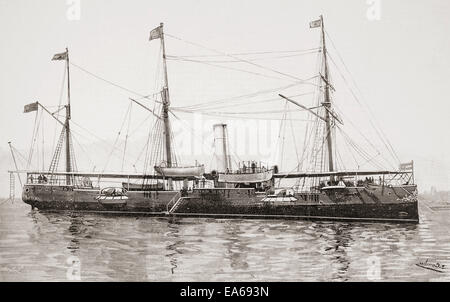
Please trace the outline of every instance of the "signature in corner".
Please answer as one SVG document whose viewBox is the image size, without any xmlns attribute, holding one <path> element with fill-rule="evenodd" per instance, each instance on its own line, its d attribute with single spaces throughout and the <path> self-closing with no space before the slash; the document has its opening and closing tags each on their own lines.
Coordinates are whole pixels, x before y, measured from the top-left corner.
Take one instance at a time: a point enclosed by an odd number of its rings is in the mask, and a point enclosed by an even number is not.
<svg viewBox="0 0 450 302">
<path fill-rule="evenodd" d="M 426 261 L 422 261 L 416 264 L 416 265 L 420 267 L 438 272 L 443 273 L 447 270 L 447 266 L 438 262 L 432 262 L 427 259 Z"/>
</svg>

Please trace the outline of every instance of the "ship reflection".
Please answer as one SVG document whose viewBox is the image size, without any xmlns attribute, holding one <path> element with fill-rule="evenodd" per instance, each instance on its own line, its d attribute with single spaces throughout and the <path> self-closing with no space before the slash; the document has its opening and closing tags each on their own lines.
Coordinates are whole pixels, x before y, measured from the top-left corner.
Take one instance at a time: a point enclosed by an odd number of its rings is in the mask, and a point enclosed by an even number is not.
<svg viewBox="0 0 450 302">
<path fill-rule="evenodd" d="M 168 257 L 170 265 L 170 270 L 172 275 L 175 274 L 175 270 L 177 269 L 178 265 L 177 266 L 178 260 L 178 255 L 182 254 L 182 248 L 185 242 L 180 238 L 179 231 L 180 225 L 179 220 L 175 218 L 168 219 L 168 231 L 165 235 L 170 239 L 167 244 L 166 249 L 169 252 L 165 255 Z"/>
<path fill-rule="evenodd" d="M 241 236 L 244 232 L 242 230 L 242 223 L 224 223 L 223 233 L 224 237 L 228 240 L 224 243 L 226 250 L 226 257 L 230 262 L 230 267 L 234 270 L 246 270 L 250 267 L 247 261 L 247 254 L 249 250 L 248 244 L 245 239 Z"/>
<path fill-rule="evenodd" d="M 41 230 L 45 230 L 46 224 L 48 224 L 55 228 L 52 235 L 69 239 L 66 245 L 71 254 L 75 254 L 80 247 L 80 240 L 86 232 L 87 230 L 83 223 L 83 218 L 78 215 L 70 215 L 60 214 L 45 212 L 41 212 L 37 210 L 30 210 L 28 215 L 32 220 L 37 231 L 37 235 L 47 236 L 47 234 L 41 234 Z M 68 224 L 68 227 L 65 226 Z"/>
<path fill-rule="evenodd" d="M 352 234 L 351 236 L 352 224 L 347 224 L 323 225 L 319 224 L 316 226 L 320 235 L 323 231 L 327 231 L 332 236 L 324 237 L 328 239 L 327 241 L 327 246 L 324 251 L 330 253 L 332 262 L 329 273 L 331 274 L 330 278 L 334 281 L 347 281 L 349 278 L 348 274 L 349 272 L 350 261 L 348 255 L 348 249 L 353 243 Z"/>
<path fill-rule="evenodd" d="M 80 248 L 80 239 L 81 241 L 83 235 L 86 231 L 86 227 L 84 227 L 83 222 L 83 217 L 82 217 L 76 215 L 69 217 L 70 225 L 68 231 L 70 234 L 71 239 L 70 240 L 68 244 L 67 249 L 71 251 L 72 254 L 76 255 L 77 252 Z"/>
</svg>

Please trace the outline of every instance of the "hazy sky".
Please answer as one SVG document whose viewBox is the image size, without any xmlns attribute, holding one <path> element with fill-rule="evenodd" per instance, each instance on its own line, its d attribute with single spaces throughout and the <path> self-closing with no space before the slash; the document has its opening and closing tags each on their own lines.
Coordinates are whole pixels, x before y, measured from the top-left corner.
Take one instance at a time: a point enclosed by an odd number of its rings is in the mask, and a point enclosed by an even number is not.
<svg viewBox="0 0 450 302">
<path fill-rule="evenodd" d="M 227 53 L 308 49 L 318 47 L 319 31 L 309 30 L 309 23 L 323 13 L 327 30 L 377 120 L 393 145 L 402 161 L 416 160 L 416 180 L 423 190 L 433 185 L 441 189 L 450 189 L 450 140 L 448 134 L 450 127 L 450 105 L 447 93 L 450 82 L 450 34 L 450 2 L 446 0 L 382 0 L 374 3 L 362 0 L 224 1 L 156 1 L 80 0 L 80 20 L 70 20 L 77 2 L 61 0 L 0 0 L 0 26 L 1 36 L 0 61 L 0 168 L 4 171 L 12 167 L 7 142 L 11 139 L 16 147 L 24 153 L 28 152 L 35 114 L 23 114 L 23 105 L 38 100 L 47 106 L 56 106 L 59 102 L 64 66 L 62 62 L 50 62 L 51 56 L 69 47 L 72 62 L 106 79 L 141 94 L 155 93 L 155 76 L 160 41 L 148 41 L 149 31 L 164 21 L 166 33 Z M 169 61 L 169 79 L 173 106 L 180 107 L 292 84 L 287 79 L 273 79 L 185 62 Z M 109 142 L 114 141 L 129 104 L 128 98 L 137 96 L 94 78 L 71 66 L 73 120 Z M 313 76 L 310 62 L 316 62 L 314 56 L 288 59 L 287 63 L 279 60 L 257 63 L 303 78 Z M 148 114 L 133 106 L 133 129 L 137 129 L 130 143 L 131 153 L 138 154 L 143 145 L 150 122 L 144 122 L 145 127 L 138 127 Z M 79 165 L 90 170 L 95 162 L 108 156 L 107 147 L 94 152 L 89 149 L 100 142 L 79 129 L 86 137 L 77 138 L 92 158 L 87 159 L 80 155 Z M 208 52 L 167 36 L 168 55 L 196 55 Z M 55 124 L 47 117 L 44 121 L 45 166 L 50 161 Z M 342 111 L 353 113 L 356 104 L 349 94 L 336 92 L 336 103 Z M 282 101 L 259 106 L 257 110 L 284 109 Z M 368 10 L 380 3 L 379 20 L 371 20 Z M 235 67 L 276 76 L 268 71 L 245 65 L 231 65 Z M 239 135 L 239 124 L 230 123 L 230 132 Z M 120 169 L 120 156 L 116 155 L 111 166 Z M 7 186 L 7 174 L 2 174 L 1 187 Z M 308 92 L 308 88 L 299 88 L 288 93 Z M 333 75 L 338 92 L 339 73 Z M 224 119 L 208 120 L 207 127 Z M 276 92 L 258 99 L 276 97 Z M 99 162 L 96 170 L 103 169 L 104 162 Z M 263 126 L 276 129 L 278 123 Z M 180 118 L 193 119 L 180 113 Z M 203 159 L 200 153 L 195 159 Z"/>
</svg>

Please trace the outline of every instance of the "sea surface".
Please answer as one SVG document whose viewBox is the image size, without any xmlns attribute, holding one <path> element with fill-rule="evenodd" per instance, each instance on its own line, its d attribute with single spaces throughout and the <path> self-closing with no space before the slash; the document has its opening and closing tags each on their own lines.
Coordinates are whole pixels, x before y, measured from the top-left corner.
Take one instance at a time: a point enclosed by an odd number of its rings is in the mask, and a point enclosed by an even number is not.
<svg viewBox="0 0 450 302">
<path fill-rule="evenodd" d="M 421 202 L 420 207 L 421 224 L 359 223 L 263 220 L 227 219 L 167 218 L 110 216 L 89 214 L 63 214 L 45 213 L 34 210 L 19 200 L 4 202 L 0 206 L 0 281 L 243 281 L 450 281 L 450 271 L 439 272 L 417 266 L 421 261 L 450 267 L 450 207 L 434 208 L 431 203 Z"/>
</svg>

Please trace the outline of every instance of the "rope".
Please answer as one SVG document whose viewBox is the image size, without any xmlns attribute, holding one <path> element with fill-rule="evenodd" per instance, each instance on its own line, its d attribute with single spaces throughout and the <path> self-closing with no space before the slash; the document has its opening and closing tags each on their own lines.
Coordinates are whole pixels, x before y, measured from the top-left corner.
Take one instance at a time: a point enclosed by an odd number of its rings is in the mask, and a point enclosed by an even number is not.
<svg viewBox="0 0 450 302">
<path fill-rule="evenodd" d="M 131 120 L 132 102 L 130 102 L 129 108 L 128 123 L 127 130 L 125 138 L 124 148 L 122 162 L 121 171 L 123 171 L 123 167 L 125 158 L 127 143 L 129 135 L 130 125 Z"/>
<path fill-rule="evenodd" d="M 7 204 L 5 203 L 9 201 L 13 202 L 14 201 L 9 198 L 5 199 L 0 203 L 0 207 L 1 206 L 5 204 Z"/>
<path fill-rule="evenodd" d="M 72 124 L 76 125 L 76 126 L 85 131 L 97 139 L 104 144 L 105 147 L 108 147 L 108 151 L 112 146 L 113 151 L 119 151 L 121 152 L 123 150 L 119 150 L 118 147 L 114 146 L 113 146 L 105 140 L 99 137 L 94 133 L 83 127 L 72 120 Z M 71 132 L 83 137 L 86 139 L 91 139 L 83 135 L 79 132 L 72 129 L 71 128 Z M 117 158 L 119 158 L 118 155 L 117 155 L 113 153 Z"/>
<path fill-rule="evenodd" d="M 383 143 L 388 151 L 399 164 L 401 162 L 395 150 L 387 137 L 380 126 L 376 127 L 372 121 L 372 118 L 376 123 L 376 119 L 367 102 L 364 102 L 364 106 L 365 105 L 371 119 L 370 118 L 369 120 L 372 126 Z M 352 75 L 339 52 L 336 46 L 327 31 L 326 34 L 328 37 L 339 58 L 345 69 L 349 75 L 354 85 L 361 95 L 363 95 Z M 362 103 L 351 88 L 343 74 L 340 71 L 337 65 L 334 61 L 330 55 L 331 60 L 338 70 L 341 76 L 346 84 L 352 95 L 359 105 L 362 107 Z"/>
<path fill-rule="evenodd" d="M 298 150 L 296 141 L 294 129 L 292 120 L 290 120 L 291 132 L 294 144 L 295 153 L 296 153 L 297 162 L 299 162 L 300 159 L 299 158 Z"/>
<path fill-rule="evenodd" d="M 398 162 L 400 162 L 400 161 L 393 148 L 390 144 L 386 137 L 383 137 L 383 132 L 380 133 L 381 129 L 379 130 L 373 122 L 371 117 L 369 115 L 369 122 L 376 133 L 378 137 L 392 157 Z M 329 57 L 338 70 L 342 78 L 346 84 L 352 95 L 359 105 L 362 107 L 362 103 L 361 103 L 356 95 L 349 85 L 342 73 L 340 71 L 337 65 L 334 61 L 331 55 Z"/>
<path fill-rule="evenodd" d="M 197 63 L 206 65 L 219 68 L 231 70 L 241 72 L 259 76 L 267 78 L 281 80 L 285 80 L 285 79 L 278 77 L 268 75 L 260 73 L 237 68 L 227 66 L 217 65 L 198 60 L 188 59 L 182 59 L 184 60 L 179 59 L 179 61 L 186 62 Z M 170 59 L 168 60 L 172 60 L 174 59 Z"/>
<path fill-rule="evenodd" d="M 267 117 L 263 117 L 243 116 L 230 115 L 215 113 L 203 112 L 199 112 L 202 114 L 208 116 L 224 118 L 235 119 L 244 120 L 242 119 L 260 120 L 264 120 L 268 121 L 272 120 L 277 121 L 282 120 L 281 118 Z M 311 122 L 311 120 L 305 119 L 285 119 L 299 122 Z M 181 113 L 185 113 L 189 114 L 200 113 L 197 111 L 198 112 L 192 111 L 183 111 L 179 110 L 176 112 Z"/>
<path fill-rule="evenodd" d="M 270 57 L 247 59 L 250 62 L 269 60 L 296 57 L 303 56 L 303 55 L 315 53 L 320 52 L 320 50 L 313 50 L 315 51 L 311 51 L 293 55 L 289 55 Z M 201 62 L 210 63 L 239 63 L 242 61 L 240 60 L 201 60 Z M 184 56 L 166 55 L 167 59 L 172 60 L 188 60 L 188 58 L 192 58 L 194 56 Z"/>
<path fill-rule="evenodd" d="M 159 94 L 159 92 L 147 95 L 142 95 L 144 94 L 139 93 L 120 85 L 106 79 L 95 74 L 76 64 L 72 62 L 70 62 L 70 64 L 82 71 L 90 75 L 95 78 L 107 83 L 120 89 L 131 93 L 140 97 L 143 98 L 151 100 L 153 100 L 149 98 Z"/>
<path fill-rule="evenodd" d="M 226 102 L 222 102 L 225 104 L 221 105 L 219 104 L 216 106 L 207 107 L 208 110 L 213 110 L 231 107 L 233 108 L 242 106 L 246 106 L 256 104 L 260 104 L 272 102 L 276 101 L 279 103 L 281 99 L 280 97 L 275 97 L 277 98 L 273 98 L 260 100 L 250 101 L 246 100 L 242 100 L 246 102 L 240 103 Z M 303 93 L 290 96 L 287 97 L 291 98 L 294 98 L 302 96 L 312 95 L 315 92 L 309 92 L 307 93 Z M 178 109 L 186 109 L 188 110 L 192 108 L 184 107 L 172 107 L 172 110 L 178 111 Z"/>
<path fill-rule="evenodd" d="M 35 119 L 33 129 L 31 144 L 27 162 L 27 169 L 28 169 L 31 163 L 32 154 L 33 152 L 33 143 L 35 138 L 35 134 L 37 125 L 37 120 L 39 111 L 36 111 Z"/>
<path fill-rule="evenodd" d="M 81 151 L 85 154 L 88 160 L 93 167 L 95 167 L 95 164 L 91 159 L 89 155 L 89 153 L 87 153 L 81 144 L 76 137 L 72 135 L 72 137 L 76 144 L 80 147 Z"/>
<path fill-rule="evenodd" d="M 41 148 L 42 156 L 42 170 L 44 170 L 45 162 L 45 136 L 44 129 L 45 127 L 44 122 L 43 115 L 41 116 L 42 122 L 42 128 L 41 126 L 42 132 L 41 131 L 42 141 L 42 150 Z"/>
<path fill-rule="evenodd" d="M 289 111 L 281 110 L 275 110 L 257 111 L 253 111 L 231 112 L 227 111 L 222 112 L 206 111 L 199 111 L 189 110 L 175 109 L 174 111 L 188 112 L 193 113 L 207 113 L 221 115 L 219 114 L 238 115 L 250 115 L 269 114 L 279 113 L 290 112 L 296 112 L 300 111 L 296 109 L 294 110 L 287 110 Z"/>
<path fill-rule="evenodd" d="M 66 63 L 66 68 L 64 68 L 62 81 L 61 85 L 59 98 L 58 105 L 58 110 L 56 113 L 56 119 L 59 120 L 60 113 L 62 100 L 64 91 L 65 91 L 65 83 L 67 68 L 67 61 Z M 58 123 L 55 119 L 54 123 L 55 123 L 53 138 L 52 141 L 52 146 L 51 150 L 54 150 L 55 147 L 57 130 Z"/>
<path fill-rule="evenodd" d="M 102 171 L 102 173 L 104 172 L 110 160 L 111 156 L 113 153 L 119 138 L 121 134 L 121 132 L 125 123 L 125 121 L 130 109 L 130 104 L 127 110 L 118 133 L 116 137 L 115 141 L 113 145 L 113 147 L 107 158 L 105 165 Z"/>
<path fill-rule="evenodd" d="M 239 100 L 245 101 L 249 98 L 252 98 L 260 95 L 278 92 L 294 87 L 299 84 L 292 84 L 285 86 L 279 87 L 266 90 L 260 90 L 256 92 L 249 94 L 242 95 L 221 99 L 211 102 L 205 102 L 183 107 L 172 107 L 171 110 L 184 109 L 192 110 L 195 109 L 215 109 L 234 106 L 237 105 L 233 101 L 235 102 Z M 273 98 L 264 100 L 262 102 L 277 100 L 281 100 L 278 96 L 277 98 Z M 307 93 L 298 94 L 291 97 L 296 97 L 311 94 L 311 92 Z M 225 106 L 219 106 L 222 104 L 228 104 Z M 252 103 L 257 103 L 260 101 L 255 101 Z M 248 105 L 248 102 L 244 103 Z"/>
<path fill-rule="evenodd" d="M 27 160 L 26 157 L 21 153 L 20 153 L 18 149 L 17 149 L 13 146 L 11 145 L 12 150 L 13 148 L 14 153 L 19 155 L 21 157 L 18 159 L 22 159 L 24 161 L 20 163 L 24 164 L 22 163 L 25 162 L 26 164 Z"/>
<path fill-rule="evenodd" d="M 262 51 L 256 52 L 236 53 L 231 53 L 228 55 L 239 55 L 237 56 L 252 55 L 270 54 L 279 53 L 288 53 L 305 52 L 309 51 L 320 50 L 320 48 L 309 48 L 311 49 L 295 50 L 275 51 Z M 227 56 L 225 55 L 192 55 L 188 56 L 181 56 L 184 57 L 218 57 Z"/>
<path fill-rule="evenodd" d="M 338 127 L 345 140 L 346 139 L 347 139 L 349 144 L 353 147 L 355 151 L 359 153 L 362 158 L 366 160 L 366 162 L 372 162 L 375 157 L 376 156 L 371 156 L 370 154 L 360 147 L 344 132 L 342 128 Z M 378 169 L 382 169 L 382 166 L 375 162 L 373 163 Z"/>
<path fill-rule="evenodd" d="M 283 120 L 280 127 L 280 131 L 283 131 L 283 136 L 281 140 L 282 140 L 281 147 L 280 167 L 280 169 L 283 165 L 283 161 L 285 145 L 285 141 L 286 127 L 287 123 L 286 122 L 287 116 L 287 112 L 288 104 L 286 100 L 285 104 L 285 108 L 284 106 L 285 111 L 283 115 Z M 281 130 L 282 129 L 284 130 Z M 280 140 L 280 137 L 279 138 Z"/>
<path fill-rule="evenodd" d="M 346 115 L 336 106 L 333 107 L 338 110 L 340 115 L 344 117 L 346 121 L 348 121 L 353 128 L 357 130 L 357 131 L 361 136 L 370 146 L 374 150 L 379 154 L 381 155 L 381 153 L 379 149 L 375 146 L 369 138 L 364 135 L 364 134 L 360 129 L 360 127 L 357 127 Z M 392 165 L 391 162 L 390 162 L 382 156 L 381 156 L 386 163 L 387 164 L 390 166 Z"/>
<path fill-rule="evenodd" d="M 303 82 L 304 80 L 286 73 L 278 71 L 274 69 L 258 64 L 252 62 L 235 56 L 236 55 L 227 54 L 217 50 L 203 46 L 197 43 L 191 42 L 166 33 L 166 35 L 170 37 L 195 46 L 206 49 L 213 52 L 229 57 L 233 58 L 241 62 L 245 62 L 246 63 L 262 69 L 276 73 L 280 75 L 282 75 L 291 79 L 294 79 L 298 81 L 302 81 Z"/>
<path fill-rule="evenodd" d="M 193 128 L 186 122 L 182 120 L 172 112 L 170 111 L 171 114 L 179 121 L 187 126 L 188 130 L 192 131 L 191 132 L 194 136 L 196 138 L 204 145 L 202 146 L 206 146 L 206 145 L 203 139 L 203 138 L 195 134 L 195 132 Z M 213 152 L 214 152 L 214 150 L 212 148 L 208 151 Z M 210 148 L 209 144 L 207 147 Z"/>
</svg>

